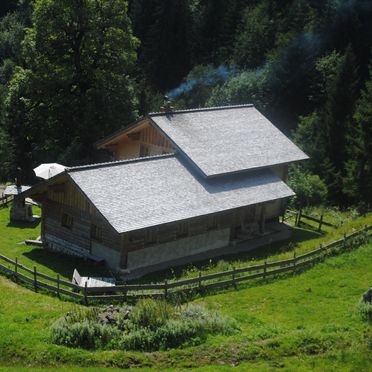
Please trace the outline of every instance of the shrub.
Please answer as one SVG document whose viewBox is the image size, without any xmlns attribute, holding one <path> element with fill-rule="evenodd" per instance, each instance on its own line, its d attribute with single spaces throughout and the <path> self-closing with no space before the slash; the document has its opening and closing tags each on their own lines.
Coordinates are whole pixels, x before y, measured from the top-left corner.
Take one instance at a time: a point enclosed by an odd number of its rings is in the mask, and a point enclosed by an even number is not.
<svg viewBox="0 0 372 372">
<path fill-rule="evenodd" d="M 362 318 L 362 319 L 367 321 L 372 322 L 372 289 L 369 289 L 368 291 L 364 293 L 358 305 L 358 311 Z"/>
<path fill-rule="evenodd" d="M 167 320 L 174 316 L 175 314 L 174 308 L 168 303 L 165 301 L 156 301 L 152 299 L 145 299 L 138 301 L 132 312 L 130 318 L 131 321 L 135 327 L 141 327 L 148 328 L 154 330 L 159 327 L 165 324 Z"/>
<path fill-rule="evenodd" d="M 195 345 L 204 341 L 207 335 L 206 331 L 198 327 L 198 324 L 178 319 L 171 319 L 162 326 L 155 330 L 151 330 L 147 328 L 136 329 L 125 335 L 119 340 L 119 348 L 125 350 L 137 350 L 148 351 L 163 350 L 178 347 L 182 345 Z"/>
<path fill-rule="evenodd" d="M 56 344 L 72 347 L 79 347 L 89 349 L 97 349 L 109 344 L 113 339 L 119 335 L 119 331 L 116 329 L 109 326 L 102 325 L 96 322 L 87 319 L 77 322 L 71 322 L 65 317 L 54 323 L 51 330 L 52 336 L 52 341 Z"/>
<path fill-rule="evenodd" d="M 157 301 L 150 299 L 140 300 L 131 310 L 119 311 L 122 309 L 115 309 L 117 316 L 111 311 L 110 315 L 111 323 L 102 324 L 107 314 L 107 309 L 98 310 L 78 311 L 68 314 L 53 325 L 51 329 L 52 333 L 52 341 L 57 344 L 73 347 L 80 347 L 89 349 L 104 348 L 113 348 L 127 350 L 156 351 L 188 345 L 197 345 L 204 341 L 209 334 L 230 334 L 238 330 L 237 323 L 215 312 L 210 311 L 199 305 L 189 305 L 185 307 L 176 308 L 164 301 Z"/>
<path fill-rule="evenodd" d="M 294 191 L 296 195 L 291 202 L 295 208 L 300 208 L 318 205 L 326 202 L 328 191 L 326 186 L 324 182 L 320 179 L 318 175 L 314 175 L 305 170 L 298 166 L 294 166 L 290 168 L 289 180 L 288 184 Z"/>
<path fill-rule="evenodd" d="M 187 305 L 182 311 L 183 318 L 189 319 L 193 322 L 197 324 L 204 329 L 209 333 L 214 334 L 230 334 L 238 330 L 238 325 L 234 320 L 222 316 L 218 313 L 214 311 L 208 311 L 203 307 L 199 305 Z"/>
</svg>

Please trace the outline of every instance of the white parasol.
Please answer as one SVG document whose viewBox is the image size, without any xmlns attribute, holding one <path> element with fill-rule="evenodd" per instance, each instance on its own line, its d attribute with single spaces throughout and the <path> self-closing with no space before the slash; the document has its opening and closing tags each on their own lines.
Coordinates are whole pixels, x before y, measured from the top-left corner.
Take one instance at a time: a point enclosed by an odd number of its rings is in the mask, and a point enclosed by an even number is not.
<svg viewBox="0 0 372 372">
<path fill-rule="evenodd" d="M 45 179 L 48 179 L 62 172 L 66 169 L 66 167 L 60 164 L 56 163 L 44 163 L 33 169 L 37 177 Z"/>
</svg>

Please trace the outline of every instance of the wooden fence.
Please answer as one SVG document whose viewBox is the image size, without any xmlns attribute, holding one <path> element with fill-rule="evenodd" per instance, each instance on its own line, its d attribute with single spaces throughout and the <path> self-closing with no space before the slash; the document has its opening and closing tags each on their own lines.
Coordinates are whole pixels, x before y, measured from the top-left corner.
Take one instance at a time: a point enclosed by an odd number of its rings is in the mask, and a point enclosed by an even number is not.
<svg viewBox="0 0 372 372">
<path fill-rule="evenodd" d="M 67 281 L 60 279 L 58 275 L 54 278 L 37 271 L 36 267 L 30 269 L 19 263 L 17 259 L 14 261 L 2 255 L 0 257 L 0 270 L 13 277 L 15 281 L 25 282 L 32 286 L 36 293 L 40 287 L 54 293 L 58 296 L 65 295 L 81 301 L 87 304 L 92 300 L 106 301 L 136 299 L 143 297 L 161 297 L 166 298 L 173 294 L 181 294 L 190 291 L 200 291 L 229 286 L 237 287 L 238 283 L 260 278 L 264 279 L 274 275 L 289 272 L 294 272 L 311 264 L 318 260 L 335 247 L 343 248 L 349 240 L 365 234 L 369 237 L 372 230 L 372 226 L 367 227 L 347 235 L 336 241 L 329 243 L 314 250 L 298 256 L 294 253 L 293 258 L 274 262 L 266 262 L 262 264 L 239 268 L 234 268 L 230 270 L 203 275 L 199 271 L 199 276 L 176 281 L 153 284 L 127 284 L 110 287 L 82 287 Z"/>
<path fill-rule="evenodd" d="M 13 196 L 3 196 L 1 197 L 0 198 L 0 207 L 6 206 L 12 199 L 13 201 Z"/>
<path fill-rule="evenodd" d="M 314 217 L 316 216 L 311 216 L 303 213 L 302 209 L 298 210 L 300 211 L 287 210 L 283 216 L 282 220 L 284 221 L 289 219 L 289 218 L 293 217 L 295 221 L 293 225 L 298 226 L 301 222 L 301 220 L 306 219 L 310 221 L 312 221 L 318 224 L 318 229 L 316 229 L 320 232 L 322 228 L 323 225 L 332 227 L 336 227 L 337 226 L 333 224 L 324 220 L 324 216 L 325 215 L 321 214 L 320 218 Z"/>
</svg>

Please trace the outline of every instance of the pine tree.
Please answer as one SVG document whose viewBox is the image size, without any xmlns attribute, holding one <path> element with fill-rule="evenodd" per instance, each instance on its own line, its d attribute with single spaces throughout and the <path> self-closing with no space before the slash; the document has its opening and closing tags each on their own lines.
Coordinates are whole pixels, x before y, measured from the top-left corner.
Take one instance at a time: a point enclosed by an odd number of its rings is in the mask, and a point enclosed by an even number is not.
<svg viewBox="0 0 372 372">
<path fill-rule="evenodd" d="M 351 48 L 349 46 L 337 70 L 334 79 L 330 85 L 322 117 L 321 137 L 324 141 L 325 151 L 324 151 L 327 156 L 321 170 L 321 175 L 329 180 L 328 185 L 331 199 L 341 205 L 348 204 L 343 191 L 343 178 L 346 176 L 345 163 L 348 157 L 347 140 L 347 136 L 352 129 L 352 115 L 353 109 L 358 93 L 358 78 L 357 69 L 354 56 Z"/>
<path fill-rule="evenodd" d="M 348 137 L 349 151 L 349 158 L 346 163 L 347 177 L 345 177 L 344 186 L 345 192 L 351 197 L 353 201 L 362 204 L 372 205 L 372 66 L 370 69 L 370 78 L 366 83 L 365 88 L 356 104 L 354 115 L 354 126 L 350 132 Z"/>
</svg>

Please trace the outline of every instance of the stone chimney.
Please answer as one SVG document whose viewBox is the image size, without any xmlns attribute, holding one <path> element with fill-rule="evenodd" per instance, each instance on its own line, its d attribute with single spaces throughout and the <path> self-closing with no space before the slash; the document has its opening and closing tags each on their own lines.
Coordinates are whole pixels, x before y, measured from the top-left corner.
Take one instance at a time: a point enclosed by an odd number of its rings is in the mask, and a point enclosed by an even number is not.
<svg viewBox="0 0 372 372">
<path fill-rule="evenodd" d="M 171 106 L 171 101 L 169 97 L 168 96 L 164 96 L 164 102 L 163 106 L 160 107 L 160 111 L 163 112 L 172 112 L 174 108 L 175 107 Z"/>
</svg>

